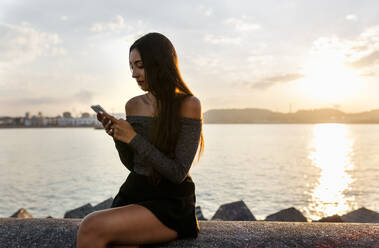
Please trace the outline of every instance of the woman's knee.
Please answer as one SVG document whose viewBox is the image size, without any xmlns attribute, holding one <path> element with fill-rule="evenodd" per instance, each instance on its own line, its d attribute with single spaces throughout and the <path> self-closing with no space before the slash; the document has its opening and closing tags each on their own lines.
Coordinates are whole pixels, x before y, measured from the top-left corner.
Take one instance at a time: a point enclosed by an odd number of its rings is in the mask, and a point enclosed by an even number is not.
<svg viewBox="0 0 379 248">
<path fill-rule="evenodd" d="M 77 234 L 77 247 L 81 248 L 94 247 L 106 247 L 107 241 L 104 235 L 103 234 L 101 222 L 101 218 L 99 214 L 95 212 L 93 212 L 82 219 Z"/>
<path fill-rule="evenodd" d="M 102 231 L 102 226 L 101 221 L 102 223 L 100 216 L 98 212 L 93 212 L 84 217 L 81 222 L 79 226 L 78 233 L 78 237 L 79 235 L 84 236 L 90 236 L 99 239 L 103 238 Z"/>
</svg>

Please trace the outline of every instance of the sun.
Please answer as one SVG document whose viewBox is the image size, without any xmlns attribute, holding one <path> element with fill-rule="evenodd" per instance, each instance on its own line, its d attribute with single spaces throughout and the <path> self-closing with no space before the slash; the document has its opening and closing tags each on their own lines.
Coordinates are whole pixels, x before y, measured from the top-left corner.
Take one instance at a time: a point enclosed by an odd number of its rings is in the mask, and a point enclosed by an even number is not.
<svg viewBox="0 0 379 248">
<path fill-rule="evenodd" d="M 358 93 L 360 85 L 361 85 L 360 78 L 357 72 L 346 64 L 345 57 L 338 53 L 327 49 L 329 50 L 319 52 L 311 55 L 308 61 L 304 66 L 302 72 L 304 77 L 301 81 L 301 91 L 311 98 L 321 102 L 340 102 L 354 96 Z"/>
</svg>

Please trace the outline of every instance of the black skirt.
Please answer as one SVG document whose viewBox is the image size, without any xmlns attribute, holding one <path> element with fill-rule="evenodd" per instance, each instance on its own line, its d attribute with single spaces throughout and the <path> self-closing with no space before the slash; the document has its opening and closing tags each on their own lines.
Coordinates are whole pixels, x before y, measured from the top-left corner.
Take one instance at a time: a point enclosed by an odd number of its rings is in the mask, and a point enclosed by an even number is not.
<svg viewBox="0 0 379 248">
<path fill-rule="evenodd" d="M 196 238 L 200 230 L 197 218 L 195 212 L 195 204 L 196 200 L 195 191 L 195 186 L 190 176 L 187 176 L 185 180 L 180 184 L 175 184 L 163 178 L 158 185 L 153 185 L 149 182 L 148 177 L 132 172 L 128 176 L 126 180 L 120 188 L 118 193 L 115 197 L 112 204 L 111 208 L 123 206 L 130 204 L 137 204 L 145 207 L 151 211 L 164 225 L 174 230 L 178 233 L 178 238 Z"/>
</svg>

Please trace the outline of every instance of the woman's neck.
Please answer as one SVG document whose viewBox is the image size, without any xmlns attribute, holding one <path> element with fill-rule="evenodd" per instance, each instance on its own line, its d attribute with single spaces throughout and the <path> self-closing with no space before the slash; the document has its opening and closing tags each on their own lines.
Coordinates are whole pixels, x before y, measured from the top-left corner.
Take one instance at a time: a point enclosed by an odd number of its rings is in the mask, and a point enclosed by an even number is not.
<svg viewBox="0 0 379 248">
<path fill-rule="evenodd" d="M 156 99 L 154 95 L 150 92 L 149 92 L 145 95 L 147 99 L 147 100 L 149 103 L 150 104 L 153 106 L 157 105 L 156 104 Z"/>
<path fill-rule="evenodd" d="M 155 96 L 149 92 L 148 93 L 144 95 L 145 100 L 144 100 L 149 107 L 148 107 L 152 113 L 153 116 L 156 116 L 157 112 L 157 102 Z"/>
</svg>

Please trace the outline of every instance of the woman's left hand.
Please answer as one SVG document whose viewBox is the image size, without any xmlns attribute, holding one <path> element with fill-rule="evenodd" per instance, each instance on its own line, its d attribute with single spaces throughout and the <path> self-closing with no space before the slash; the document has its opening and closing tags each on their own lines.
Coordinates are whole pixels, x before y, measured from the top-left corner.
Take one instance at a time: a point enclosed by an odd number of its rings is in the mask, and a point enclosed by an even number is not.
<svg viewBox="0 0 379 248">
<path fill-rule="evenodd" d="M 114 138 L 123 142 L 128 143 L 135 137 L 137 133 L 134 130 L 130 123 L 123 119 L 117 119 L 112 116 L 109 116 L 109 117 L 111 121 L 112 122 L 110 131 L 112 132 Z"/>
</svg>

